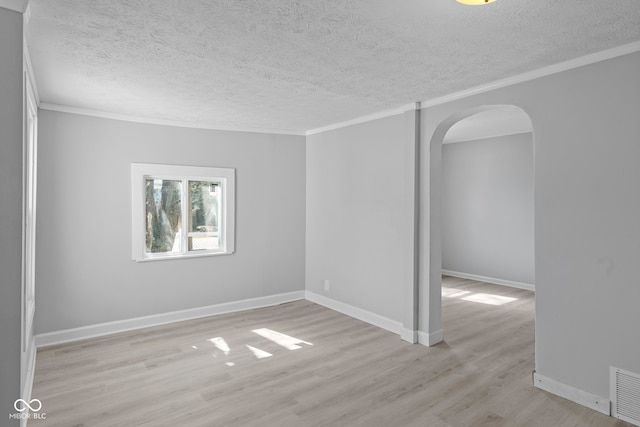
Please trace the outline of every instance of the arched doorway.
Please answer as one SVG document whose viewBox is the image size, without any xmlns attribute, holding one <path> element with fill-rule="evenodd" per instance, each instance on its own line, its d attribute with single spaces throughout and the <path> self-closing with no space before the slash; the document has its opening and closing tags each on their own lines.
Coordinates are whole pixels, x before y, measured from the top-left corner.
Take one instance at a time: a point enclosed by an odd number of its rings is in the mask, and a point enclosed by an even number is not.
<svg viewBox="0 0 640 427">
<path fill-rule="evenodd" d="M 440 123 L 436 128 L 429 142 L 428 193 L 428 223 L 422 225 L 428 229 L 427 240 L 423 245 L 428 247 L 428 275 L 422 276 L 423 290 L 425 294 L 421 299 L 421 315 L 428 326 L 428 344 L 432 345 L 444 340 L 444 334 L 442 316 L 442 204 L 442 159 L 443 143 L 449 132 L 465 122 L 479 124 L 485 127 L 489 127 L 487 122 L 483 122 L 482 117 L 492 117 L 495 122 L 509 131 L 521 132 L 524 125 L 533 135 L 533 127 L 527 113 L 520 108 L 512 105 L 487 105 L 465 110 L 451 115 Z M 536 140 L 532 136 L 534 148 Z"/>
</svg>

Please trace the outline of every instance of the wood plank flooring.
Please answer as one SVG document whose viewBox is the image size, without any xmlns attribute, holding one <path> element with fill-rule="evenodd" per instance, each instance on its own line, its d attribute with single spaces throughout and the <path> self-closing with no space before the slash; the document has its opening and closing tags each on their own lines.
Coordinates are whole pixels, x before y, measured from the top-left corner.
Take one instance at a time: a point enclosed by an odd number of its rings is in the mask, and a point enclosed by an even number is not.
<svg viewBox="0 0 640 427">
<path fill-rule="evenodd" d="M 41 399 L 46 420 L 31 420 L 28 426 L 333 426 L 407 426 L 452 427 L 465 426 L 620 426 L 629 425 L 532 387 L 531 373 L 534 368 L 534 335 L 533 296 L 531 292 L 447 277 L 443 278 L 443 307 L 445 342 L 431 348 L 405 343 L 396 335 L 307 301 L 183 322 L 39 349 L 32 397 Z"/>
</svg>

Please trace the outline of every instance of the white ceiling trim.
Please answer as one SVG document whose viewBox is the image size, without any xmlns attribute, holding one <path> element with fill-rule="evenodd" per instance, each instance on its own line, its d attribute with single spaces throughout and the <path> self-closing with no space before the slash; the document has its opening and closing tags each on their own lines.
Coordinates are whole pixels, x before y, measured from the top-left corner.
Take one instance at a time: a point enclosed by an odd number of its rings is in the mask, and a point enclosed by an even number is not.
<svg viewBox="0 0 640 427">
<path fill-rule="evenodd" d="M 380 112 L 360 117 L 350 120 L 333 124 L 319 128 L 306 131 L 307 136 L 325 132 L 354 125 L 397 115 L 402 114 L 408 111 L 419 110 L 420 108 L 420 103 L 416 102 L 398 108 L 380 111 Z"/>
<path fill-rule="evenodd" d="M 640 41 L 602 51 L 524 73 L 471 88 L 462 91 L 456 92 L 440 97 L 416 103 L 417 108 L 420 109 L 431 107 L 478 94 L 547 76 L 561 72 L 607 60 L 640 51 Z M 366 122 L 403 113 L 406 109 L 401 108 L 399 109 L 382 111 L 380 112 L 327 126 L 307 131 L 305 135 L 311 135 Z"/>
<path fill-rule="evenodd" d="M 22 13 L 25 11 L 28 1 L 26 0 L 0 0 L 0 7 Z"/>
<path fill-rule="evenodd" d="M 40 109 L 89 116 L 117 120 L 148 124 L 201 129 L 225 131 L 243 132 L 305 136 L 304 131 L 282 129 L 260 128 L 236 127 L 227 127 L 223 126 L 166 120 L 106 112 L 43 102 L 39 105 Z"/>
<path fill-rule="evenodd" d="M 433 99 L 408 104 L 404 106 L 375 113 L 314 129 L 305 131 L 283 129 L 232 127 L 157 119 L 113 113 L 68 106 L 46 103 L 39 104 L 42 109 L 125 121 L 201 129 L 289 135 L 308 136 L 367 122 L 402 114 L 407 111 L 431 107 L 475 95 L 521 83 L 603 61 L 640 51 L 640 41 L 638 41 L 570 60 L 478 86 Z M 10 0 L 0 0 L 0 7 L 5 2 Z"/>
<path fill-rule="evenodd" d="M 474 95 L 479 94 L 536 79 L 588 65 L 622 56 L 640 51 L 640 41 L 638 41 L 595 53 L 576 58 L 563 62 L 524 73 L 461 91 L 421 102 L 421 108 L 426 108 L 442 104 Z"/>
</svg>

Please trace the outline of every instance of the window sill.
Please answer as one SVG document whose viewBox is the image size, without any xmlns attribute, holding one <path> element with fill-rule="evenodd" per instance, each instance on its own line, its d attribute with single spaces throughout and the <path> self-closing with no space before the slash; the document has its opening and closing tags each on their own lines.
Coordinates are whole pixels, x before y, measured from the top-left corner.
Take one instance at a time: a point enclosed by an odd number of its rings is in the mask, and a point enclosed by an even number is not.
<svg viewBox="0 0 640 427">
<path fill-rule="evenodd" d="M 136 259 L 132 261 L 139 262 L 150 262 L 157 261 L 176 260 L 190 258 L 195 258 L 212 257 L 217 256 L 230 255 L 234 253 L 233 251 L 227 251 L 223 252 L 214 252 L 198 253 L 180 254 L 160 256 L 148 257 Z"/>
</svg>

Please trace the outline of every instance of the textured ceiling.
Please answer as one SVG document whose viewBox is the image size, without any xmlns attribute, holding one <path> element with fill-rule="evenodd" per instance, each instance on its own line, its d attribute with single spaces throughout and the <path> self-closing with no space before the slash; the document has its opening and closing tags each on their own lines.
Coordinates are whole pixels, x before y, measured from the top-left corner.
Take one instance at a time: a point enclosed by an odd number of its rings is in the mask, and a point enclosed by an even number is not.
<svg viewBox="0 0 640 427">
<path fill-rule="evenodd" d="M 209 126 L 304 131 L 451 93 L 609 48 L 640 40 L 640 2 L 636 0 L 500 0 L 484 6 L 465 6 L 453 0 L 98 0 L 30 0 L 31 17 L 27 29 L 27 40 L 42 102 L 46 103 L 163 120 L 179 121 Z"/>
</svg>

